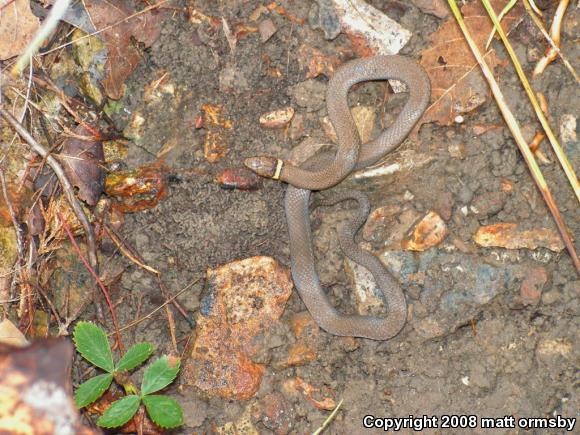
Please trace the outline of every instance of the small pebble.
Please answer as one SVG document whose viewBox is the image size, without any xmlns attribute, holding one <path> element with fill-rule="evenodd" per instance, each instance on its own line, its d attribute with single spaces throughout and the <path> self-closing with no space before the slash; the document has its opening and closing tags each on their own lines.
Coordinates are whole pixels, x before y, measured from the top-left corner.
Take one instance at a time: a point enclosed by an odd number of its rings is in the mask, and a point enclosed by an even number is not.
<svg viewBox="0 0 580 435">
<path fill-rule="evenodd" d="M 258 28 L 261 38 L 261 42 L 263 43 L 267 41 L 277 32 L 277 28 L 276 27 L 271 19 L 265 19 L 259 23 Z"/>
</svg>

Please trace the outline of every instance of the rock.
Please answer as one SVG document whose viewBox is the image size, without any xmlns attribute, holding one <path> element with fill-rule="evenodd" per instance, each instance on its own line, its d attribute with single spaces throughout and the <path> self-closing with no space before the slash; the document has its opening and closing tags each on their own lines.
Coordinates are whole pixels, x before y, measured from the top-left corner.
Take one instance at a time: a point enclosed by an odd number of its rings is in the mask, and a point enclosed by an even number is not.
<svg viewBox="0 0 580 435">
<path fill-rule="evenodd" d="M 550 359 L 558 357 L 563 357 L 568 358 L 573 349 L 572 343 L 565 339 L 543 339 L 538 342 L 536 349 L 536 358 L 543 360 Z"/>
<path fill-rule="evenodd" d="M 428 256 L 430 252 L 422 255 L 419 270 L 426 273 L 425 283 L 420 298 L 420 302 L 425 308 L 428 314 L 419 319 L 411 321 L 412 326 L 422 339 L 430 339 L 447 335 L 479 315 L 483 307 L 488 304 L 495 298 L 507 290 L 508 284 L 513 278 L 513 270 L 504 266 L 496 267 L 485 263 L 479 257 L 462 254 L 441 254 Z"/>
<path fill-rule="evenodd" d="M 291 96 L 297 105 L 305 109 L 309 112 L 317 111 L 323 108 L 325 101 L 326 85 L 314 79 L 310 79 L 297 84 L 289 88 L 289 96 Z"/>
<path fill-rule="evenodd" d="M 253 416 L 256 404 L 252 402 L 246 406 L 243 412 L 238 416 L 239 413 L 234 413 L 238 417 L 233 421 L 228 421 L 220 426 L 216 424 L 212 424 L 212 433 L 220 435 L 232 435 L 236 434 L 253 435 L 258 435 L 260 433 L 254 424 L 253 420 Z"/>
<path fill-rule="evenodd" d="M 390 232 L 397 220 L 397 216 L 401 211 L 401 206 L 394 204 L 390 204 L 375 209 L 370 213 L 363 227 L 362 232 L 363 239 L 369 242 L 376 242 L 384 240 L 391 235 Z M 418 215 L 413 220 L 413 221 L 417 219 Z M 407 227 L 405 231 L 409 229 Z"/>
<path fill-rule="evenodd" d="M 462 203 L 463 204 L 467 204 L 472 200 L 473 196 L 473 192 L 469 186 L 465 184 L 463 184 L 459 190 L 458 195 L 458 201 Z"/>
<path fill-rule="evenodd" d="M 228 190 L 245 190 L 243 191 L 257 190 L 261 184 L 260 178 L 255 173 L 244 167 L 240 167 L 236 168 L 227 168 L 221 171 L 216 178 L 216 183 L 222 188 Z"/>
<path fill-rule="evenodd" d="M 303 163 L 310 158 L 318 153 L 322 148 L 326 146 L 324 139 L 320 139 L 313 137 L 306 137 L 301 143 L 297 145 L 292 149 L 290 153 L 289 160 L 292 164 L 298 166 Z"/>
<path fill-rule="evenodd" d="M 541 298 L 543 289 L 548 279 L 548 275 L 546 269 L 540 266 L 538 267 L 534 267 L 528 270 L 527 274 L 522 283 L 520 289 L 520 296 L 525 304 L 536 304 Z"/>
<path fill-rule="evenodd" d="M 295 111 L 292 107 L 288 106 L 289 107 L 268 112 L 260 116 L 259 121 L 260 125 L 265 128 L 272 129 L 277 129 L 285 127 L 292 119 L 294 116 Z"/>
<path fill-rule="evenodd" d="M 297 341 L 288 347 L 288 354 L 285 360 L 277 365 L 281 368 L 287 368 L 287 367 L 304 365 L 317 359 L 318 355 L 317 350 L 317 343 L 320 333 L 320 329 L 308 311 L 305 311 L 294 315 L 291 319 L 291 327 Z"/>
<path fill-rule="evenodd" d="M 382 12 L 371 5 L 361 0 L 333 0 L 334 6 L 338 16 L 341 25 L 342 31 L 354 41 L 355 51 L 358 49 L 359 54 L 369 53 L 388 55 L 397 53 L 402 49 L 412 36 L 412 33 L 408 30 Z"/>
<path fill-rule="evenodd" d="M 565 248 L 558 232 L 548 228 L 538 228 L 531 230 L 523 230 L 515 223 L 499 223 L 480 227 L 477 231 L 473 238 L 476 244 L 483 247 L 498 247 L 510 249 L 519 249 L 524 248 L 532 250 L 543 247 L 555 252 L 560 252 Z"/>
<path fill-rule="evenodd" d="M 454 158 L 463 160 L 464 158 L 465 160 L 466 154 L 465 145 L 462 143 L 453 143 L 448 146 L 448 151 L 450 155 Z"/>
<path fill-rule="evenodd" d="M 298 60 L 301 70 L 305 70 L 306 74 L 305 78 L 310 79 L 315 78 L 322 74 L 327 77 L 331 77 L 337 68 L 341 64 L 341 60 L 335 56 L 328 56 L 324 54 L 319 50 L 313 47 L 304 44 L 300 46 L 298 53 Z"/>
<path fill-rule="evenodd" d="M 434 211 L 438 213 L 445 221 L 449 221 L 452 216 L 454 202 L 454 198 L 452 193 L 447 191 L 443 191 L 437 198 L 433 206 Z"/>
<path fill-rule="evenodd" d="M 309 18 L 308 16 L 309 23 L 312 29 L 321 29 L 324 33 L 326 40 L 333 40 L 340 34 L 341 28 L 338 16 L 336 10 L 334 9 L 332 0 L 316 0 L 317 7 L 313 5 L 309 13 Z"/>
<path fill-rule="evenodd" d="M 351 286 L 354 290 L 354 294 L 356 303 L 357 311 L 360 315 L 385 315 L 385 311 L 386 306 L 382 292 L 377 286 L 372 274 L 365 268 L 350 260 L 345 258 L 345 270 Z"/>
<path fill-rule="evenodd" d="M 207 272 L 208 289 L 201 303 L 201 311 L 197 321 L 196 337 L 189 358 L 184 365 L 183 378 L 185 384 L 195 386 L 211 396 L 220 396 L 228 399 L 245 400 L 253 396 L 258 390 L 265 369 L 264 365 L 254 363 L 251 358 L 260 352 L 262 342 L 256 338 L 267 335 L 279 318 L 291 293 L 292 287 L 289 271 L 279 265 L 277 261 L 269 257 L 254 257 L 233 262 Z"/>
<path fill-rule="evenodd" d="M 197 398 L 193 395 L 189 395 L 184 397 L 180 397 L 179 400 L 180 403 L 184 412 L 184 421 L 185 425 L 189 428 L 196 428 L 202 426 L 208 414 L 208 404 L 204 401 Z"/>
<path fill-rule="evenodd" d="M 449 14 L 449 9 L 447 5 L 444 0 L 412 0 L 412 3 L 424 13 L 436 16 L 438 18 L 446 18 Z"/>
<path fill-rule="evenodd" d="M 305 132 L 304 127 L 304 115 L 299 113 L 294 115 L 288 130 L 288 134 L 291 141 L 296 141 L 303 137 Z"/>
<path fill-rule="evenodd" d="M 289 433 L 295 420 L 294 410 L 282 394 L 278 392 L 274 392 L 267 395 L 259 402 L 259 409 L 254 411 L 254 417 L 258 419 L 269 429 L 277 435 L 283 435 Z"/>
<path fill-rule="evenodd" d="M 361 138 L 361 143 L 366 143 L 372 139 L 376 120 L 376 114 L 374 108 L 367 106 L 356 106 L 351 109 L 351 112 Z M 326 135 L 333 143 L 337 143 L 337 136 L 333 126 L 330 122 L 328 116 L 323 118 L 321 122 Z"/>
<path fill-rule="evenodd" d="M 219 88 L 222 93 L 226 93 L 233 92 L 238 94 L 249 90 L 250 86 L 248 81 L 243 71 L 238 69 L 232 65 L 227 65 L 220 71 L 218 79 L 219 84 Z"/>
<path fill-rule="evenodd" d="M 262 21 L 261 21 L 258 26 L 259 34 L 260 32 L 261 42 L 263 43 L 267 41 L 277 32 L 277 28 L 276 27 L 271 19 L 266 19 Z"/>
<path fill-rule="evenodd" d="M 413 253 L 406 251 L 384 251 L 379 257 L 381 261 L 393 275 L 403 283 L 408 284 L 414 281 L 413 279 L 419 271 L 419 265 L 415 256 Z"/>
<path fill-rule="evenodd" d="M 401 245 L 404 250 L 419 251 L 424 251 L 438 245 L 444 240 L 448 233 L 448 229 L 447 226 L 441 217 L 433 211 L 430 211 L 415 225 L 410 238 L 402 241 Z"/>
<path fill-rule="evenodd" d="M 485 219 L 493 216 L 500 212 L 504 207 L 507 200 L 507 194 L 501 191 L 497 192 L 487 192 L 477 196 L 472 202 L 469 209 L 475 214 L 478 219 Z"/>
<path fill-rule="evenodd" d="M 565 152 L 573 162 L 580 159 L 580 151 L 578 146 L 577 127 L 577 117 L 572 114 L 564 114 L 561 116 L 560 127 L 560 135 L 563 146 Z"/>
</svg>

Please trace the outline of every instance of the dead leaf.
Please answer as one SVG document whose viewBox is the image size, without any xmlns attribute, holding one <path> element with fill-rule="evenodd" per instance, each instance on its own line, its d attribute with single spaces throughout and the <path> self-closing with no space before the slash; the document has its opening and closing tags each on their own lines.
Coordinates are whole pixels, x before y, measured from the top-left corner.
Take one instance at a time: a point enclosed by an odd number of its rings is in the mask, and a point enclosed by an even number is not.
<svg viewBox="0 0 580 435">
<path fill-rule="evenodd" d="M 66 138 L 63 144 L 62 150 L 59 157 L 63 164 L 63 170 L 72 184 L 78 191 L 78 197 L 90 205 L 96 205 L 103 190 L 105 173 L 102 167 L 104 160 L 104 154 L 102 142 L 97 140 L 91 139 L 94 135 L 85 126 L 79 125 L 75 130 L 75 136 Z M 86 136 L 87 140 L 81 139 Z"/>
<path fill-rule="evenodd" d="M 105 40 L 108 52 L 107 60 L 105 64 L 106 77 L 101 81 L 106 93 L 112 99 L 120 99 L 124 93 L 123 83 L 136 67 L 142 56 L 141 52 L 135 41 L 142 43 L 144 47 L 150 47 L 159 37 L 162 21 L 165 15 L 163 11 L 156 9 L 137 15 L 134 8 L 127 6 L 124 2 L 116 1 L 112 3 L 104 0 L 85 0 L 86 11 L 90 16 L 93 23 L 98 30 L 111 26 L 99 34 Z"/>
<path fill-rule="evenodd" d="M 29 0 L 16 0 L 11 3 L 5 5 L 0 10 L 0 60 L 4 60 L 18 55 L 22 53 L 26 47 L 32 40 L 39 26 L 39 19 L 31 13 Z"/>
<path fill-rule="evenodd" d="M 432 94 L 434 101 L 428 108 L 420 123 L 436 122 L 442 125 L 452 125 L 457 116 L 473 110 L 485 102 L 489 95 L 489 88 L 482 75 L 480 69 L 459 28 L 455 19 L 450 18 L 440 26 L 438 30 L 430 37 L 432 42 L 421 54 L 420 64 L 425 68 L 431 80 Z M 481 2 L 472 2 L 462 7 L 462 13 L 466 24 L 474 40 L 481 51 L 485 53 L 485 45 L 493 26 Z M 502 26 L 507 34 L 514 29 L 522 19 L 523 8 L 519 2 L 502 21 Z M 485 60 L 492 69 L 500 63 L 494 50 L 490 49 L 485 55 Z M 491 0 L 492 6 L 497 13 L 502 10 L 508 0 Z"/>
<path fill-rule="evenodd" d="M 203 114 L 202 127 L 207 129 L 204 139 L 204 157 L 211 163 L 215 163 L 226 155 L 229 149 L 225 138 L 228 134 L 228 130 L 232 129 L 233 125 L 231 120 L 223 116 L 223 105 L 202 104 L 202 108 Z"/>
</svg>

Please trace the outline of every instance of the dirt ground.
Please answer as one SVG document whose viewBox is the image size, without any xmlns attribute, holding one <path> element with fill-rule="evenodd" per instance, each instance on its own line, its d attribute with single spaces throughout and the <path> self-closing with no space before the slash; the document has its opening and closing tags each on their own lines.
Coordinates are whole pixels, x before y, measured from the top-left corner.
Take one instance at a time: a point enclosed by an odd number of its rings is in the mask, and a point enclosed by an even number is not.
<svg viewBox="0 0 580 435">
<path fill-rule="evenodd" d="M 387 206 L 397 209 L 392 220 L 365 240 L 378 253 L 382 252 L 392 229 L 400 228 L 404 216 L 416 217 L 434 209 L 444 217 L 450 234 L 442 244 L 424 252 L 392 251 L 394 273 L 401 281 L 412 313 L 402 333 L 385 343 L 362 339 L 347 341 L 321 331 L 317 337 L 317 359 L 300 366 L 279 368 L 273 363 L 294 339 L 290 334 L 274 337 L 265 356 L 266 372 L 257 396 L 246 402 L 209 397 L 190 387 L 172 391 L 184 407 L 186 424 L 178 433 L 208 433 L 227 424 L 238 422 L 237 433 L 247 433 L 239 423 L 249 408 L 265 408 L 274 397 L 283 404 L 278 423 L 254 418 L 252 425 L 261 433 L 311 433 L 330 415 L 301 396 L 290 395 L 281 387 L 286 379 L 298 377 L 344 402 L 326 433 L 363 433 L 363 416 L 390 417 L 464 415 L 483 417 L 576 417 L 580 408 L 577 373 L 580 281 L 567 252 L 555 253 L 543 248 L 511 250 L 478 247 L 472 237 L 481 225 L 515 221 L 525 229 L 556 228 L 492 99 L 466 116 L 464 123 L 445 127 L 426 123 L 415 140 L 408 140 L 387 161 L 394 161 L 410 149 L 430 158 L 426 164 L 369 180 L 349 180 L 345 183 L 369 194 L 374 209 Z M 307 21 L 302 26 L 279 14 L 269 14 L 278 31 L 264 43 L 256 32 L 239 40 L 234 55 L 222 31 L 213 34 L 178 12 L 167 17 L 161 35 L 130 79 L 122 102 L 129 114 L 138 110 L 146 118 L 142 135 L 130 146 L 128 164 L 133 167 L 151 161 L 166 142 L 175 144 L 165 158 L 172 176 L 167 198 L 151 211 L 128 215 L 123 234 L 150 264 L 161 270 L 172 294 L 198 278 L 202 279 L 178 299 L 194 315 L 200 311 L 206 268 L 257 255 L 271 256 L 287 266 L 290 262 L 283 204 L 284 184 L 264 180 L 257 191 L 222 190 L 213 180 L 224 168 L 241 166 L 244 158 L 261 154 L 284 156 L 307 136 L 324 137 L 320 119 L 325 116 L 324 95 L 327 79 L 322 75 L 311 81 L 306 97 L 298 96 L 295 86 L 307 81 L 298 61 L 300 45 L 307 44 L 329 55 L 353 57 L 350 40 L 343 34 L 331 42 L 308 24 L 308 13 L 315 2 L 282 1 L 289 14 Z M 348 204 L 315 211 L 312 216 L 321 278 L 333 302 L 344 311 L 353 311 L 351 293 L 333 228 L 349 208 Z M 552 125 L 560 126 L 566 114 L 577 115 L 580 90 L 560 61 L 533 85 L 547 97 Z M 442 20 L 424 13 L 409 2 L 374 0 L 369 2 L 411 30 L 413 37 L 402 53 L 417 59 Z M 121 280 L 125 303 L 119 306 L 121 322 L 127 322 L 160 305 L 156 281 L 137 267 L 130 267 Z M 203 104 L 221 105 L 233 125 L 226 138 L 228 153 L 215 163 L 208 163 L 203 152 L 204 130 L 193 127 Z M 580 234 L 577 201 L 547 144 L 542 146 L 551 163 L 542 167 L 572 234 Z M 535 117 L 510 66 L 499 68 L 496 75 L 515 114 L 528 133 L 535 131 Z M 223 17 L 230 23 L 245 22 L 261 2 L 255 0 L 203 1 L 192 2 L 188 5 L 209 16 Z M 261 129 L 257 120 L 263 113 L 291 105 L 304 117 L 304 134 L 292 140 L 283 130 Z M 383 108 L 385 85 L 368 84 L 351 91 L 350 104 L 375 107 L 379 115 L 386 113 L 387 123 L 404 103 L 404 96 L 392 97 Z M 132 330 L 130 339 L 151 341 L 162 351 L 171 351 L 166 318 L 160 314 Z M 509 36 L 527 71 L 531 69 L 530 47 L 544 52 L 544 44 L 526 21 Z M 565 22 L 562 48 L 572 62 L 579 60 L 578 34 L 580 13 L 571 5 Z M 165 72 L 169 73 L 175 94 L 164 96 L 161 106 L 143 101 L 143 88 Z M 521 302 L 522 287 L 527 277 L 539 277 L 542 294 L 531 304 Z M 469 212 L 471 205 L 485 203 L 507 179 L 514 188 L 479 215 Z M 306 309 L 294 291 L 280 320 L 284 323 Z M 577 173 L 580 169 L 578 141 L 564 145 Z M 184 345 L 192 331 L 186 321 L 176 316 L 178 337 Z M 477 125 L 499 125 L 483 134 L 474 134 Z M 457 433 L 489 433 L 482 429 L 456 429 Z M 280 78 L 268 74 L 268 67 L 279 68 Z M 493 433 L 518 433 L 520 429 L 498 429 Z M 502 46 L 495 41 L 500 58 L 507 58 Z M 130 116 L 115 119 L 122 129 Z M 440 427 L 436 433 L 450 432 Z"/>
</svg>

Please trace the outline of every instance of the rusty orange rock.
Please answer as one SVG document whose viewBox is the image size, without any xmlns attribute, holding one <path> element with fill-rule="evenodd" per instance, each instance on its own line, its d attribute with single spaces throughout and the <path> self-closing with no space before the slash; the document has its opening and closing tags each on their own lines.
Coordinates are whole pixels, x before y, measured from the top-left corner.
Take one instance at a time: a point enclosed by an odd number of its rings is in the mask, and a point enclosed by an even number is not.
<svg viewBox="0 0 580 435">
<path fill-rule="evenodd" d="M 499 223 L 480 227 L 474 236 L 474 240 L 479 246 L 486 247 L 498 247 L 510 249 L 518 249 L 525 248 L 533 250 L 542 247 L 549 249 L 555 252 L 560 252 L 564 247 L 563 243 L 557 231 L 546 228 L 539 228 L 531 230 L 523 230 L 515 223 Z"/>
<path fill-rule="evenodd" d="M 185 363 L 183 374 L 184 383 L 199 388 L 211 396 L 219 396 L 230 399 L 246 400 L 254 396 L 260 385 L 265 369 L 264 365 L 256 363 L 251 359 L 261 350 L 258 337 L 266 335 L 281 315 L 292 290 L 292 284 L 289 271 L 271 257 L 253 257 L 247 259 L 233 262 L 207 272 L 208 290 L 203 300 L 194 342 L 189 359 Z"/>
<path fill-rule="evenodd" d="M 401 242 L 402 248 L 406 250 L 415 251 L 424 251 L 441 243 L 448 234 L 448 228 L 444 221 L 437 213 L 430 211 L 414 227 L 410 238 Z"/>
</svg>

